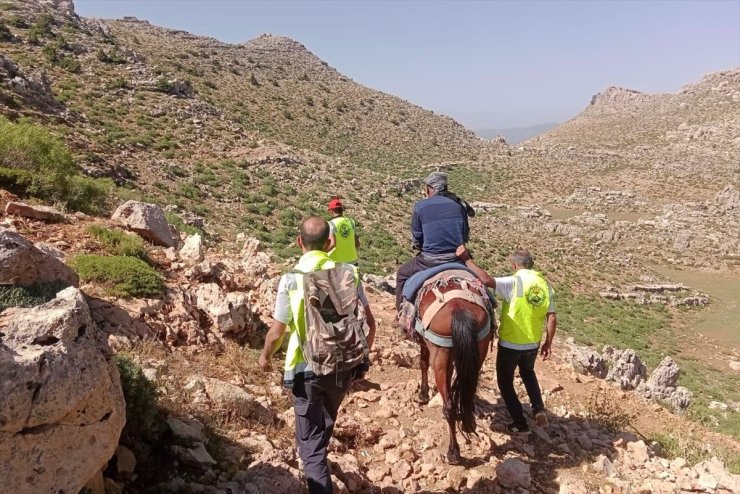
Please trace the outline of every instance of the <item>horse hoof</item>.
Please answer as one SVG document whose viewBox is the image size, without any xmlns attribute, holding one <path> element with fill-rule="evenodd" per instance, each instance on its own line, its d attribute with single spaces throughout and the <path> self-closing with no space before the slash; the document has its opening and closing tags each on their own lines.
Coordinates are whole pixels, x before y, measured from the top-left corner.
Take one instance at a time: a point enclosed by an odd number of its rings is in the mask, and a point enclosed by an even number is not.
<svg viewBox="0 0 740 494">
<path fill-rule="evenodd" d="M 430 400 L 428 392 L 420 392 L 417 396 L 416 400 L 418 404 L 424 405 L 428 404 Z"/>
<path fill-rule="evenodd" d="M 458 465 L 462 463 L 462 459 L 460 454 L 459 451 L 448 451 L 446 456 L 448 464 L 453 465 Z"/>
</svg>

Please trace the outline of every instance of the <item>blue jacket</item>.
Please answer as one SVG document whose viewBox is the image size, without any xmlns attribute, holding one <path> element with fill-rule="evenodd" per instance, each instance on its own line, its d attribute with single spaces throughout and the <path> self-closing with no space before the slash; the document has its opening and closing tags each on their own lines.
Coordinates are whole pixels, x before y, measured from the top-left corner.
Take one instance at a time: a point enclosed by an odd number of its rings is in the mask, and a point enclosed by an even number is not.
<svg viewBox="0 0 740 494">
<path fill-rule="evenodd" d="M 437 194 L 418 202 L 414 205 L 411 228 L 414 245 L 421 246 L 422 254 L 454 254 L 458 246 L 469 241 L 469 227 L 468 218 L 465 208 L 457 202 L 449 198 Z"/>
</svg>

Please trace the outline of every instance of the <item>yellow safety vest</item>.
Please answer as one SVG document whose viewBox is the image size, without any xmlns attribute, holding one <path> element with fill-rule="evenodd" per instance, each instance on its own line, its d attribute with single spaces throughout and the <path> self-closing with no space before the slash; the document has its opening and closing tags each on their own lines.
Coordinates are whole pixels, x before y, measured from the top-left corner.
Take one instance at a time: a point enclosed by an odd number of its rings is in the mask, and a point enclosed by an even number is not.
<svg viewBox="0 0 740 494">
<path fill-rule="evenodd" d="M 288 325 L 288 333 L 289 337 L 285 360 L 283 382 L 286 387 L 292 388 L 296 377 L 310 377 L 314 374 L 309 363 L 305 362 L 302 346 L 305 341 L 305 321 L 303 283 L 300 273 L 290 272 L 286 274 L 291 314 L 291 319 Z M 294 269 L 303 272 L 310 272 L 322 269 L 330 269 L 335 267 L 335 261 L 330 258 L 326 252 L 313 250 L 306 253 L 300 258 Z M 354 266 L 355 283 L 359 286 L 359 273 Z"/>
<path fill-rule="evenodd" d="M 526 350 L 538 348 L 542 337 L 543 327 L 550 303 L 550 287 L 540 272 L 526 269 L 520 269 L 514 274 L 515 282 L 512 299 L 502 303 L 502 311 L 499 335 L 501 346 L 518 350 Z"/>
<path fill-rule="evenodd" d="M 339 216 L 330 220 L 335 230 L 336 245 L 328 254 L 331 259 L 337 262 L 343 262 L 352 263 L 357 261 L 357 253 L 355 241 L 355 222 L 351 219 L 343 216 Z"/>
</svg>

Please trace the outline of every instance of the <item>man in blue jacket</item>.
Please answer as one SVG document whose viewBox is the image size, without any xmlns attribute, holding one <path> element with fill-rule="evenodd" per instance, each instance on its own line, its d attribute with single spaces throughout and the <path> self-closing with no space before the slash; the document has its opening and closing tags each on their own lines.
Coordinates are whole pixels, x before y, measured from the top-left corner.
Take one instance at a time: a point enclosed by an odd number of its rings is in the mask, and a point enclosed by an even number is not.
<svg viewBox="0 0 740 494">
<path fill-rule="evenodd" d="M 455 253 L 458 246 L 469 240 L 469 229 L 468 216 L 474 216 L 474 211 L 466 202 L 447 190 L 447 175 L 442 172 L 433 172 L 424 181 L 424 193 L 426 198 L 417 202 L 414 206 L 411 226 L 413 246 L 421 252 L 399 268 L 396 278 L 396 309 L 400 310 L 403 299 L 403 285 L 413 274 L 438 265 L 458 260 Z"/>
</svg>

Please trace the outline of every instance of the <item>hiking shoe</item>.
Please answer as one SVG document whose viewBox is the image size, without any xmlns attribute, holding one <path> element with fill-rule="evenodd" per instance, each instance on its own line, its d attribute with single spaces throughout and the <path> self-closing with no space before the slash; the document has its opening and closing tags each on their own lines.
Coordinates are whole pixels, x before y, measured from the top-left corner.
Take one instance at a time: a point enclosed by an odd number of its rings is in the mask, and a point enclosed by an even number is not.
<svg viewBox="0 0 740 494">
<path fill-rule="evenodd" d="M 542 410 L 535 413 L 534 416 L 536 424 L 540 427 L 546 427 L 548 424 L 548 419 L 546 414 L 544 410 Z"/>
<path fill-rule="evenodd" d="M 529 427 L 526 425 L 522 426 L 518 426 L 513 423 L 509 423 L 511 424 L 507 424 L 505 428 L 507 433 L 514 435 L 514 434 L 519 435 L 529 435 L 530 433 Z"/>
</svg>

